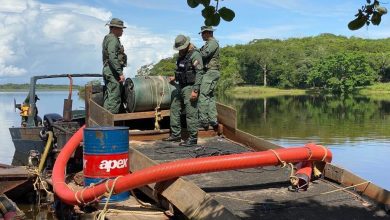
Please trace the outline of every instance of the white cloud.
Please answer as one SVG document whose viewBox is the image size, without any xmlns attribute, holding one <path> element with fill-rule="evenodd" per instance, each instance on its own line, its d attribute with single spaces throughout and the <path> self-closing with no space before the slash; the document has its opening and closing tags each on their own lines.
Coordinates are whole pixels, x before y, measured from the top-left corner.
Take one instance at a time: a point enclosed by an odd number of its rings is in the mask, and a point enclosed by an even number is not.
<svg viewBox="0 0 390 220">
<path fill-rule="evenodd" d="M 24 75 L 27 71 L 25 69 L 16 67 L 11 65 L 9 66 L 5 66 L 4 64 L 0 63 L 0 77 L 17 76 Z"/>
<path fill-rule="evenodd" d="M 113 16 L 109 10 L 84 5 L 72 4 L 47 4 L 31 0 L 0 0 L 0 81 L 5 82 L 10 81 L 27 82 L 31 75 L 62 73 L 100 73 L 102 68 L 101 53 L 101 41 L 108 32 L 107 22 Z M 162 58 L 173 54 L 171 47 L 173 36 L 156 35 L 147 29 L 139 27 L 125 21 L 127 27 L 121 40 L 128 55 L 128 66 L 125 70 L 125 76 L 132 76 L 140 66 L 148 63 L 155 62 Z"/>
<path fill-rule="evenodd" d="M 298 30 L 302 28 L 302 26 L 292 25 L 286 25 L 282 26 L 276 26 L 269 28 L 252 28 L 246 31 L 238 33 L 235 33 L 225 37 L 219 37 L 222 39 L 227 39 L 237 41 L 244 43 L 248 42 L 254 39 L 272 38 L 273 39 L 284 39 L 290 37 L 300 37 L 295 33 L 299 32 Z"/>
</svg>

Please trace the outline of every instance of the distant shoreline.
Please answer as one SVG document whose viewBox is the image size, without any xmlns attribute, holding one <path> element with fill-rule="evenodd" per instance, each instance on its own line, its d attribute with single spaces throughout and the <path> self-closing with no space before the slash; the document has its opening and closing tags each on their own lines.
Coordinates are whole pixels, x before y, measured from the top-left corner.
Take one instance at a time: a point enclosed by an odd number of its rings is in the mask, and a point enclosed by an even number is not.
<svg viewBox="0 0 390 220">
<path fill-rule="evenodd" d="M 30 84 L 24 83 L 26 84 L 18 84 L 8 83 L 6 84 L 0 84 L 0 92 L 21 92 L 25 91 L 28 92 L 30 88 Z M 36 87 L 36 91 L 68 91 L 69 89 L 69 85 L 63 85 L 43 84 L 37 84 Z M 73 85 L 73 90 L 79 90 L 82 86 L 77 85 Z"/>
<path fill-rule="evenodd" d="M 29 92 L 29 89 L 0 89 L 0 92 Z M 68 91 L 68 89 L 57 89 L 53 88 L 55 89 L 36 89 L 36 91 Z M 73 91 L 77 91 L 78 90 L 73 88 Z"/>
</svg>

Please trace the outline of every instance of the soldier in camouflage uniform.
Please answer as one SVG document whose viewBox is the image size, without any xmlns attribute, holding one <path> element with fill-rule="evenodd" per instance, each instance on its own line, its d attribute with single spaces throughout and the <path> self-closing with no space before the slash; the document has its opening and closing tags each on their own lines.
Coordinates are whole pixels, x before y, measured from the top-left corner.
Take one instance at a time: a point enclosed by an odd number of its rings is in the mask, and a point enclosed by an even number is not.
<svg viewBox="0 0 390 220">
<path fill-rule="evenodd" d="M 205 69 L 205 73 L 202 79 L 202 83 L 200 87 L 199 100 L 199 119 L 201 127 L 203 127 L 207 130 L 210 124 L 216 131 L 218 127 L 217 116 L 216 103 L 216 99 L 214 93 L 217 83 L 220 77 L 219 49 L 219 45 L 217 40 L 213 37 L 213 33 L 214 29 L 209 26 L 202 26 L 200 34 L 201 34 L 202 38 L 206 43 L 200 50 L 202 57 Z"/>
<path fill-rule="evenodd" d="M 110 33 L 106 35 L 104 39 L 102 44 L 103 64 L 103 77 L 106 88 L 104 95 L 104 107 L 112 113 L 115 114 L 119 113 L 122 104 L 121 93 L 122 82 L 124 82 L 125 78 L 123 74 L 123 69 L 127 64 L 127 57 L 125 53 L 124 54 L 124 49 L 119 39 L 122 35 L 124 27 L 126 28 L 121 20 L 116 18 L 113 18 L 108 25 L 110 29 Z"/>
<path fill-rule="evenodd" d="M 177 68 L 175 73 L 175 77 L 170 77 L 171 82 L 177 81 L 177 89 L 172 94 L 172 99 L 170 113 L 170 117 L 171 135 L 167 138 L 163 140 L 168 141 L 172 141 L 179 142 L 181 139 L 181 127 L 180 118 L 182 107 L 186 115 L 186 119 L 187 129 L 189 133 L 189 138 L 184 142 L 179 145 L 184 146 L 195 146 L 197 143 L 199 120 L 198 122 L 198 96 L 203 73 L 203 62 L 199 50 L 195 48 L 193 44 L 190 43 L 190 38 L 183 35 L 178 35 L 175 40 L 174 49 L 179 51 L 179 56 L 176 63 Z"/>
</svg>

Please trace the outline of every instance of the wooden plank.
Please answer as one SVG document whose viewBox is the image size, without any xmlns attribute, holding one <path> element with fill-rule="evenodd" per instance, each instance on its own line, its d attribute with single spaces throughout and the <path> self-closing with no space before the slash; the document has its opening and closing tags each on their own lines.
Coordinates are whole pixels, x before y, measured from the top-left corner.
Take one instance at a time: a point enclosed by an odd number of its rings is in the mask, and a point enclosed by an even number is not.
<svg viewBox="0 0 390 220">
<path fill-rule="evenodd" d="M 325 177 L 341 184 L 344 186 L 350 186 L 362 183 L 367 182 L 366 180 L 352 173 L 345 169 L 335 166 L 331 164 L 327 164 L 325 167 L 325 171 L 324 173 Z M 366 183 L 368 184 L 363 184 L 355 187 L 355 191 L 359 192 L 380 204 L 390 205 L 390 192 L 378 186 L 373 183 Z"/>
<path fill-rule="evenodd" d="M 6 193 L 7 192 L 11 190 L 28 181 L 30 176 L 28 172 L 25 167 L 19 166 L 21 167 L 11 167 L 5 168 L 7 166 L 2 166 L 3 168 L 0 169 L 0 194 Z"/>
<path fill-rule="evenodd" d="M 9 168 L 5 169 L 0 169 L 0 178 L 11 177 L 29 177 L 29 174 L 26 168 L 22 166 L 18 166 L 18 167 Z"/>
<path fill-rule="evenodd" d="M 167 220 L 170 218 L 161 210 L 150 208 L 145 208 L 140 205 L 132 195 L 128 200 L 114 203 L 109 203 L 107 209 L 109 209 L 105 216 L 104 220 L 162 220 Z M 93 212 L 91 213 L 84 213 L 81 215 L 82 219 L 86 219 L 95 220 L 97 212 Z M 101 210 L 104 208 L 105 203 L 100 203 L 98 208 Z"/>
<path fill-rule="evenodd" d="M 89 106 L 90 100 L 92 93 L 92 85 L 87 84 L 86 86 L 85 84 L 85 106 L 86 118 L 85 123 L 86 121 L 86 127 L 89 127 L 89 120 L 88 120 L 90 115 L 90 111 Z"/>
<path fill-rule="evenodd" d="M 237 142 L 242 143 L 257 151 L 262 151 L 272 149 L 276 149 L 281 148 L 281 146 L 274 144 L 261 138 L 255 136 L 243 131 L 236 129 L 236 134 Z"/>
<path fill-rule="evenodd" d="M 0 179 L 0 194 L 2 194 L 6 193 L 11 190 L 12 190 L 28 181 L 27 177 L 26 179 L 12 180 L 4 180 L 4 181 Z"/>
<path fill-rule="evenodd" d="M 170 202 L 190 219 L 221 219 L 225 220 L 232 219 L 236 219 L 238 218 L 222 205 L 220 204 L 201 189 L 193 183 L 186 181 L 179 177 L 178 179 L 150 185 L 153 188 L 162 196 Z M 158 164 L 157 163 L 133 148 L 130 154 L 130 169 L 133 172 Z"/>
<path fill-rule="evenodd" d="M 140 131 L 129 130 L 129 138 L 130 140 L 139 141 L 161 140 L 168 137 L 169 135 L 170 130 L 168 129 L 163 129 L 159 131 L 150 130 Z M 210 137 L 216 136 L 217 134 L 216 132 L 211 129 L 207 131 L 206 132 L 203 128 L 199 128 L 199 130 L 198 134 L 199 138 Z"/>
<path fill-rule="evenodd" d="M 224 127 L 223 130 L 223 135 L 229 139 L 236 142 L 248 147 L 254 150 L 258 151 L 262 151 L 272 149 L 277 149 L 282 147 L 280 146 L 272 143 L 263 139 L 250 134 L 245 132 L 238 129 L 234 130 L 228 127 Z"/>
<path fill-rule="evenodd" d="M 155 111 L 150 111 L 146 112 L 137 112 L 129 113 L 117 114 L 113 115 L 114 117 L 114 121 L 132 120 L 137 119 L 154 118 L 155 116 Z M 161 113 L 162 117 L 166 117 L 170 115 L 170 110 L 162 110 Z"/>
<path fill-rule="evenodd" d="M 221 104 L 222 103 L 217 103 L 218 121 L 220 123 L 224 125 L 224 127 L 228 127 L 231 129 L 235 130 L 237 127 L 237 114 L 236 110 L 229 106 Z"/>
<path fill-rule="evenodd" d="M 88 122 L 88 127 L 93 126 L 99 126 L 93 119 L 89 118 L 88 120 L 89 124 Z"/>
<path fill-rule="evenodd" d="M 108 111 L 101 106 L 91 99 L 90 100 L 90 107 L 89 105 L 90 111 L 90 118 L 94 121 L 100 126 L 114 126 L 114 122 L 113 118 L 115 116 Z"/>
</svg>

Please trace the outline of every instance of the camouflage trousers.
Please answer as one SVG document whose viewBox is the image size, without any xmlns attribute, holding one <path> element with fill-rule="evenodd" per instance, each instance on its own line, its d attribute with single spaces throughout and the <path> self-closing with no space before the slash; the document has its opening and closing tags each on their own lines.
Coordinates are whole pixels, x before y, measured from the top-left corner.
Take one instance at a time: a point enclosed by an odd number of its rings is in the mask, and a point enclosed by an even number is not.
<svg viewBox="0 0 390 220">
<path fill-rule="evenodd" d="M 208 125 L 211 123 L 216 123 L 217 121 L 216 98 L 214 93 L 217 85 L 217 83 L 220 77 L 220 72 L 217 70 L 209 70 L 203 75 L 202 80 L 202 82 L 200 87 L 199 100 L 199 120 L 201 124 L 203 127 Z"/>
<path fill-rule="evenodd" d="M 121 83 L 119 83 L 118 79 L 112 74 L 109 67 L 105 66 L 103 70 L 103 75 L 104 83 L 106 87 L 106 90 L 104 94 L 104 105 L 103 107 L 112 113 L 115 114 L 119 113 L 121 106 Z"/>
<path fill-rule="evenodd" d="M 191 97 L 192 87 L 191 85 L 181 88 L 178 84 L 175 89 L 172 93 L 172 98 L 170 112 L 170 124 L 172 135 L 176 137 L 181 136 L 181 122 L 180 118 L 182 110 L 186 115 L 186 119 L 187 129 L 189 133 L 189 137 L 193 139 L 197 139 L 199 123 L 198 122 L 198 111 L 197 100 L 193 101 L 190 100 Z"/>
</svg>

